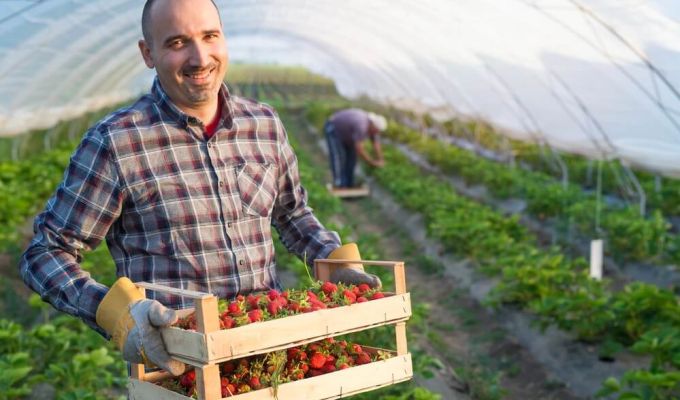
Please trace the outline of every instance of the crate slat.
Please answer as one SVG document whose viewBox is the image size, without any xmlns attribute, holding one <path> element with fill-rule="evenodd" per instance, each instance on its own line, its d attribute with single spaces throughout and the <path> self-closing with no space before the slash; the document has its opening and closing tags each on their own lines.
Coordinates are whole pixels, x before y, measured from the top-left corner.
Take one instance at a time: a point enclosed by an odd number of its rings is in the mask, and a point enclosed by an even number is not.
<svg viewBox="0 0 680 400">
<path fill-rule="evenodd" d="M 413 375 L 411 354 L 395 356 L 391 358 L 322 375 L 283 384 L 278 387 L 278 400 L 321 399 L 329 399 L 345 397 L 401 382 L 411 379 Z M 131 400 L 153 400 L 161 398 L 171 400 L 185 400 L 190 398 L 147 382 L 131 379 L 128 387 Z M 275 398 L 272 387 L 225 398 L 237 400 L 274 400 Z"/>
<path fill-rule="evenodd" d="M 404 293 L 362 303 L 357 303 L 347 306 L 316 311 L 263 322 L 254 323 L 236 328 L 211 332 L 204 335 L 200 333 L 171 327 L 162 329 L 162 334 L 168 352 L 176 358 L 194 365 L 213 363 L 246 356 L 265 353 L 330 337 L 384 325 L 392 324 L 409 319 L 411 315 L 410 293 Z"/>
</svg>

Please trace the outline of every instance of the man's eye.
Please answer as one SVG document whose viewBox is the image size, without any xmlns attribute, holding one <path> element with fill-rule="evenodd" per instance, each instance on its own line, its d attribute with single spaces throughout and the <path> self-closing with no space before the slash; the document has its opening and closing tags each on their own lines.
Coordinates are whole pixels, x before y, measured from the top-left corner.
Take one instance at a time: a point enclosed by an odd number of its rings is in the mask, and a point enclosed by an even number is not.
<svg viewBox="0 0 680 400">
<path fill-rule="evenodd" d="M 171 42 L 170 42 L 169 46 L 172 48 L 179 48 L 183 46 L 184 45 L 184 41 L 180 40 L 175 40 Z"/>
</svg>

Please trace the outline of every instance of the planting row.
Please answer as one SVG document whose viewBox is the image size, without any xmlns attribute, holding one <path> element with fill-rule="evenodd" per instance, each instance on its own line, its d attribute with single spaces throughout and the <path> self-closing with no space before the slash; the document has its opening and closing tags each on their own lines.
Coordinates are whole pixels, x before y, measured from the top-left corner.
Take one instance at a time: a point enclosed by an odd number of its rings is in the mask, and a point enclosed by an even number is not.
<svg viewBox="0 0 680 400">
<path fill-rule="evenodd" d="M 389 147 L 385 148 L 386 168 L 371 171 L 381 185 L 388 189 L 399 202 L 409 209 L 423 214 L 429 233 L 440 240 L 448 250 L 473 259 L 487 272 L 501 274 L 500 283 L 492 290 L 490 302 L 517 304 L 536 314 L 542 326 L 555 325 L 562 329 L 573 333 L 581 340 L 608 344 L 601 347 L 610 357 L 623 346 L 653 357 L 649 371 L 633 371 L 625 376 L 635 390 L 660 394 L 659 399 L 680 394 L 680 377 L 677 373 L 680 360 L 680 306 L 674 293 L 636 282 L 617 292 L 610 290 L 607 283 L 589 279 L 584 259 L 570 260 L 556 249 L 542 251 L 535 244 L 536 240 L 520 225 L 515 217 L 507 218 L 483 206 L 456 195 L 447 184 L 432 177 L 423 177 L 422 172 L 396 149 Z M 642 378 L 643 373 L 652 375 L 657 380 Z"/>
<path fill-rule="evenodd" d="M 515 161 L 539 171 L 549 174 L 558 179 L 562 179 L 562 171 L 555 167 L 554 156 L 548 149 L 536 144 L 511 139 L 496 132 L 492 126 L 478 121 L 463 121 L 454 119 L 438 124 L 427 114 L 423 119 L 424 126 L 440 130 L 447 134 L 460 139 L 476 143 L 484 149 L 500 153 L 511 153 Z M 665 216 L 680 216 L 680 181 L 668 178 L 663 178 L 644 171 L 635 170 L 635 174 L 647 197 L 647 204 L 650 209 L 660 209 Z M 567 169 L 569 181 L 577 185 L 592 189 L 596 188 L 598 163 L 578 155 L 563 153 L 557 153 Z M 604 193 L 615 196 L 626 195 L 622 190 L 622 183 L 626 178 L 621 165 L 618 161 L 602 161 L 602 177 L 601 182 Z"/>
<path fill-rule="evenodd" d="M 573 185 L 565 187 L 551 177 L 544 174 L 506 166 L 477 156 L 473 153 L 441 142 L 399 125 L 391 124 L 386 133 L 388 137 L 403 143 L 420 153 L 431 163 L 446 172 L 460 176 L 469 183 L 482 183 L 498 198 L 521 198 L 527 200 L 527 212 L 539 219 L 554 218 L 572 222 L 585 237 L 598 233 L 596 213 L 599 207 L 601 211 L 600 229 L 606 241 L 609 254 L 619 261 L 680 261 L 680 237 L 669 233 L 670 224 L 666 222 L 659 211 L 654 211 L 648 219 L 640 217 L 637 208 L 632 206 L 623 207 L 611 206 Z"/>
</svg>

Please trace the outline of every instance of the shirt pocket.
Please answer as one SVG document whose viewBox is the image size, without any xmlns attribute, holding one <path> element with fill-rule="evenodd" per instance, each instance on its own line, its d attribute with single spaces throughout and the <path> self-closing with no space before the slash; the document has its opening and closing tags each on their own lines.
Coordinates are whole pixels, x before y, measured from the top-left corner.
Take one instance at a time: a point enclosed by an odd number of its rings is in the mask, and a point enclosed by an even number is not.
<svg viewBox="0 0 680 400">
<path fill-rule="evenodd" d="M 248 215 L 257 216 L 265 218 L 271 215 L 277 193 L 277 169 L 275 165 L 270 163 L 252 163 L 239 164 L 236 169 L 236 178 L 238 187 L 239 195 L 244 213 Z"/>
</svg>

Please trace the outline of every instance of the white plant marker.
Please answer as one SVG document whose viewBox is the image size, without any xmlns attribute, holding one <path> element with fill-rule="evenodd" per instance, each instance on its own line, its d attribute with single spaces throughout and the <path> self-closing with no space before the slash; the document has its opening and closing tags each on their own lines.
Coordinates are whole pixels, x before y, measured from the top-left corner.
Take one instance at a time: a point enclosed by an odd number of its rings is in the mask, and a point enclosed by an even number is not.
<svg viewBox="0 0 680 400">
<path fill-rule="evenodd" d="M 597 280 L 601 280 L 603 273 L 603 240 L 601 239 L 591 240 L 590 265 L 590 277 Z"/>
</svg>

